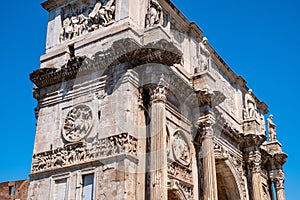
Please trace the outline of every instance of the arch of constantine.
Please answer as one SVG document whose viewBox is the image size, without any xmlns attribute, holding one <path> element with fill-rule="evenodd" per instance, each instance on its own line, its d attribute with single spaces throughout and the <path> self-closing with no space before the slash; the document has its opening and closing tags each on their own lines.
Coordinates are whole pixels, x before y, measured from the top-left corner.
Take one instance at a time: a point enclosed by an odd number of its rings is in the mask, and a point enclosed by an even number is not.
<svg viewBox="0 0 300 200">
<path fill-rule="evenodd" d="M 186 18 L 170 0 L 48 0 L 41 4 L 49 13 L 48 29 L 46 43 L 46 53 L 40 57 L 40 67 L 29 75 L 34 85 L 33 93 L 38 103 L 36 108 L 37 126 L 28 194 L 28 199 L 33 200 L 47 199 L 52 200 L 68 199 L 77 200 L 105 199 L 190 200 L 194 199 L 213 200 L 285 200 L 283 167 L 287 157 L 276 137 L 276 126 L 266 104 L 258 99 L 242 77 L 235 74 L 209 43 L 198 26 Z"/>
</svg>

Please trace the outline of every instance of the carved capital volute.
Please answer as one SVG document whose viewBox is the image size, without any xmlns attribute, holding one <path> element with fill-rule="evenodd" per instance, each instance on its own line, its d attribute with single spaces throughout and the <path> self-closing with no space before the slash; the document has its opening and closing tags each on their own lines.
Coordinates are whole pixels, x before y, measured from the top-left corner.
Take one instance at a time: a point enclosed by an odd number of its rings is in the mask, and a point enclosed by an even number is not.
<svg viewBox="0 0 300 200">
<path fill-rule="evenodd" d="M 215 119 L 212 113 L 210 113 L 200 117 L 199 118 L 197 121 L 196 125 L 198 128 L 198 130 L 199 134 L 198 134 L 201 139 L 203 139 L 207 137 L 213 137 L 214 134 L 213 127 L 215 124 Z"/>
<path fill-rule="evenodd" d="M 284 184 L 285 180 L 284 171 L 281 169 L 277 170 L 275 170 L 270 173 L 270 177 L 273 182 L 274 182 L 276 190 L 278 191 L 279 190 L 284 189 Z"/>
<path fill-rule="evenodd" d="M 280 169 L 281 169 L 284 164 L 285 164 L 286 160 L 287 156 L 288 158 L 287 154 L 283 153 L 280 153 L 276 154 L 273 156 L 274 160 L 275 168 Z"/>
<path fill-rule="evenodd" d="M 252 173 L 260 173 L 261 171 L 261 161 L 262 163 L 261 157 L 261 153 L 258 151 L 251 151 L 248 155 L 247 161 L 249 165 L 251 172 Z"/>
<path fill-rule="evenodd" d="M 158 84 L 154 84 L 149 87 L 149 89 L 150 99 L 151 103 L 160 102 L 166 102 L 169 89 L 169 84 L 164 80 L 164 76 L 162 75 Z"/>
</svg>

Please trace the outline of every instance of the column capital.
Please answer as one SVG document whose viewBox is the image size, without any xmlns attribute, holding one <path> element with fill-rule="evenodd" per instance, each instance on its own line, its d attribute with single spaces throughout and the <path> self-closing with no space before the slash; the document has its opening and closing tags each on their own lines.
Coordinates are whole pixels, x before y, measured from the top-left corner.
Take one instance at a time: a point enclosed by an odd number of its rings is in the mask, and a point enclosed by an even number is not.
<svg viewBox="0 0 300 200">
<path fill-rule="evenodd" d="M 196 126 L 198 129 L 199 134 L 200 138 L 209 137 L 213 137 L 214 133 L 213 131 L 213 127 L 215 124 L 215 118 L 213 113 L 210 112 L 205 115 L 200 117 L 199 117 L 196 123 Z"/>
<path fill-rule="evenodd" d="M 158 83 L 159 84 L 152 84 L 149 88 L 150 99 L 151 103 L 158 102 L 166 102 L 169 89 L 169 85 L 164 78 L 163 74 L 162 74 L 160 79 Z"/>
<path fill-rule="evenodd" d="M 275 185 L 275 189 L 278 191 L 279 190 L 284 189 L 284 184 L 285 180 L 284 171 L 281 169 L 277 170 L 274 170 L 270 172 L 270 177 L 272 181 L 273 181 Z"/>
<path fill-rule="evenodd" d="M 250 167 L 251 173 L 260 173 L 261 171 L 261 161 L 262 163 L 261 155 L 260 151 L 256 150 L 254 151 L 252 151 L 248 153 L 247 157 L 247 161 Z"/>
</svg>

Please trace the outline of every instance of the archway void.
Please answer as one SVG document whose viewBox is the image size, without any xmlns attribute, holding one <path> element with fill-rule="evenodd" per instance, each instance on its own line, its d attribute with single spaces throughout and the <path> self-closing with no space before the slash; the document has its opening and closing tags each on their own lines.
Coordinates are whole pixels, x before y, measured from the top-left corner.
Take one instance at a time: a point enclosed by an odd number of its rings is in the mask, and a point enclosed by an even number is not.
<svg viewBox="0 0 300 200">
<path fill-rule="evenodd" d="M 217 183 L 218 191 L 218 199 L 221 200 L 230 200 L 234 199 L 235 200 L 239 200 L 240 198 L 238 187 L 233 174 L 232 173 L 232 172 L 226 163 L 222 160 L 216 160 Z"/>
</svg>

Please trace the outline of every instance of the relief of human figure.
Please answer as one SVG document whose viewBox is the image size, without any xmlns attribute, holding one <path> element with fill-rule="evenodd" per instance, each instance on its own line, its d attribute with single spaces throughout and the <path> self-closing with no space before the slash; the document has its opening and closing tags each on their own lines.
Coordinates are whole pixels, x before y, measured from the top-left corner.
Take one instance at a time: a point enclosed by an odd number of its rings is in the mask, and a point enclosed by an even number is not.
<svg viewBox="0 0 300 200">
<path fill-rule="evenodd" d="M 78 8 L 74 8 L 70 11 L 66 12 L 69 14 L 65 14 L 65 17 L 62 22 L 62 27 L 59 38 L 61 42 L 65 40 L 69 40 L 75 37 L 83 34 L 97 29 L 101 26 L 104 26 L 113 21 L 115 14 L 115 0 L 96 0 L 96 3 L 92 5 L 87 7 L 83 5 Z"/>
<path fill-rule="evenodd" d="M 63 19 L 63 23 L 62 27 L 63 25 L 60 35 L 60 39 L 61 41 L 65 39 L 71 39 L 72 37 L 73 32 L 73 28 L 70 16 L 68 14 L 64 20 Z"/>
<path fill-rule="evenodd" d="M 106 15 L 106 11 L 104 7 L 103 6 L 102 2 L 99 0 L 98 0 L 95 5 L 92 11 L 88 16 L 89 21 L 93 24 L 90 30 L 99 28 L 99 25 L 108 23 L 107 22 L 107 20 L 105 16 Z"/>
<path fill-rule="evenodd" d="M 255 101 L 252 95 L 252 91 L 250 88 L 246 94 L 245 93 L 245 98 L 246 110 L 247 118 L 256 118 L 257 116 L 256 110 L 257 110 Z"/>
<path fill-rule="evenodd" d="M 162 8 L 157 1 L 158 0 L 150 0 L 150 4 L 146 15 L 146 28 L 154 26 L 156 24 L 160 24 L 162 21 Z"/>
<path fill-rule="evenodd" d="M 114 1 L 116 0 L 108 0 L 105 6 L 104 5 L 105 12 L 106 10 L 105 15 L 107 22 L 109 22 L 114 18 L 115 8 Z"/>
<path fill-rule="evenodd" d="M 273 115 L 270 115 L 267 120 L 268 128 L 269 137 L 269 141 L 276 141 L 276 126 L 274 122 L 273 121 Z"/>
<path fill-rule="evenodd" d="M 82 13 L 78 15 L 79 24 L 78 29 L 78 35 L 81 35 L 85 33 L 86 31 L 87 33 L 88 23 L 88 18 Z"/>
</svg>

